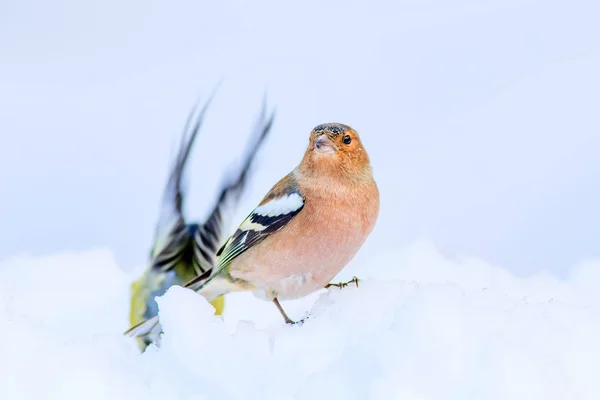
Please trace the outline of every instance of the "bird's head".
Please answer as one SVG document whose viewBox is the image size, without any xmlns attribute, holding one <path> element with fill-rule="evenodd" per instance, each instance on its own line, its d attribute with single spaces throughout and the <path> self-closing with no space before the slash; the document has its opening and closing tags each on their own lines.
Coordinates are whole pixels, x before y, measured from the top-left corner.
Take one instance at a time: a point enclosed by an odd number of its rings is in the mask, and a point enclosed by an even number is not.
<svg viewBox="0 0 600 400">
<path fill-rule="evenodd" d="M 327 123 L 316 126 L 311 132 L 309 144 L 303 160 L 303 164 L 312 171 L 322 173 L 339 174 L 340 176 L 357 177 L 364 173 L 370 173 L 370 162 L 369 157 L 363 146 L 358 133 L 353 129 L 346 125 L 338 123 Z"/>
</svg>

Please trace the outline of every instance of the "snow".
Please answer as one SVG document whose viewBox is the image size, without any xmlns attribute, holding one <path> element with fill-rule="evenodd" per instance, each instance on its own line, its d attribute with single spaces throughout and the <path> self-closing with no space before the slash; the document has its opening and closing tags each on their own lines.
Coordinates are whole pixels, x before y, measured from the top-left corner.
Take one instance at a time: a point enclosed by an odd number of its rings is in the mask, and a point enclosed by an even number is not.
<svg viewBox="0 0 600 400">
<path fill-rule="evenodd" d="M 237 3 L 178 0 L 172 2 L 60 1 L 4 1 L 0 18 L 0 133 L 0 185 L 4 190 L 0 214 L 3 231 L 0 248 L 0 400 L 43 399 L 446 399 L 600 399 L 600 294 L 600 246 L 600 156 L 600 96 L 600 2 L 512 0 L 472 1 L 306 1 L 293 7 L 273 0 Z M 276 181 L 295 167 L 306 147 L 310 129 L 329 120 L 347 124 L 358 130 L 371 158 L 382 198 L 380 219 L 368 242 L 337 280 L 361 277 L 360 287 L 326 290 L 282 306 L 293 320 L 313 313 L 304 326 L 286 327 L 274 305 L 245 294 L 228 295 L 224 320 L 213 318 L 211 308 L 200 296 L 175 287 L 158 300 L 165 333 L 161 350 L 152 347 L 141 356 L 133 341 L 121 334 L 128 328 L 129 284 L 138 277 L 152 238 L 158 204 L 186 114 L 198 96 L 206 97 L 220 80 L 224 83 L 211 106 L 190 166 L 186 216 L 203 220 L 223 173 L 241 152 L 266 90 L 268 103 L 277 113 L 274 129 L 260 154 L 254 176 L 233 221 L 242 221 Z M 479 258 L 456 258 L 465 253 Z"/>
<path fill-rule="evenodd" d="M 600 356 L 600 296 L 594 286 L 600 277 L 600 262 L 591 260 L 572 266 L 567 280 L 543 273 L 526 278 L 516 276 L 504 269 L 475 259 L 447 260 L 428 241 L 419 241 L 404 249 L 362 255 L 339 279 L 347 279 L 352 272 L 362 279 L 359 287 L 331 288 L 295 302 L 282 303 L 294 319 L 310 312 L 310 318 L 301 326 L 285 326 L 273 305 L 245 294 L 227 297 L 225 319 L 213 318 L 211 306 L 199 295 L 176 286 L 159 299 L 160 315 L 165 333 L 160 350 L 153 346 L 141 355 L 132 341 L 122 335 L 127 326 L 129 284 L 140 271 L 123 272 L 110 251 L 101 250 L 30 257 L 22 255 L 0 262 L 0 397 L 4 399 L 316 399 L 320 398 L 365 399 L 586 399 L 600 398 L 600 384 L 597 378 Z"/>
</svg>

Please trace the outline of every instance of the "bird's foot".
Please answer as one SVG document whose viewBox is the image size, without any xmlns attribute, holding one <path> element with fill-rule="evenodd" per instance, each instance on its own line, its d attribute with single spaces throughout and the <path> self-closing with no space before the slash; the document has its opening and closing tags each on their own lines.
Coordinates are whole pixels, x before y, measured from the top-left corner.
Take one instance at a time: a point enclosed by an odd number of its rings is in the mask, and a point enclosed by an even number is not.
<svg viewBox="0 0 600 400">
<path fill-rule="evenodd" d="M 274 298 L 273 301 L 276 306 L 284 319 L 286 324 L 294 325 L 301 324 L 302 324 L 304 320 L 301 320 L 296 322 L 290 319 L 283 309 L 279 302 L 277 298 Z"/>
<path fill-rule="evenodd" d="M 312 317 L 312 314 L 310 314 L 301 319 L 302 320 L 294 321 L 289 318 L 281 306 L 281 305 L 276 297 L 272 300 L 277 307 L 285 321 L 286 324 L 291 325 L 303 325 L 305 321 Z"/>
<path fill-rule="evenodd" d="M 326 289 L 333 286 L 337 287 L 341 289 L 347 287 L 349 284 L 354 283 L 358 289 L 359 284 L 359 280 L 357 277 L 353 277 L 350 281 L 337 283 L 330 283 L 325 286 L 325 290 Z"/>
</svg>

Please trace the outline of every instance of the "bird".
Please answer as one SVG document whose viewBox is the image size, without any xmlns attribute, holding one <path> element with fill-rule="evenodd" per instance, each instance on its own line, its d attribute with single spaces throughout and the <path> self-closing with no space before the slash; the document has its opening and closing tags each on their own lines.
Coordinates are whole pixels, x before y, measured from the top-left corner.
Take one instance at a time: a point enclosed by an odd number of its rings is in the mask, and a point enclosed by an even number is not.
<svg viewBox="0 0 600 400">
<path fill-rule="evenodd" d="M 195 291 L 210 301 L 229 292 L 251 292 L 258 298 L 274 303 L 286 324 L 304 323 L 291 320 L 282 307 L 280 301 L 302 298 L 326 286 L 355 256 L 374 228 L 379 215 L 380 201 L 379 190 L 374 178 L 370 160 L 357 131 L 347 125 L 339 123 L 326 123 L 317 126 L 311 131 L 307 148 L 299 164 L 273 186 L 258 205 L 242 222 L 217 253 L 217 264 L 210 270 L 186 283 L 184 287 Z M 125 334 L 134 338 L 160 328 L 159 318 L 155 316 L 129 329 Z"/>
<path fill-rule="evenodd" d="M 266 118 L 266 98 L 251 135 L 251 141 L 236 175 L 227 179 L 223 178 L 218 196 L 209 215 L 203 223 L 195 221 L 186 221 L 183 210 L 185 195 L 182 185 L 183 176 L 192 147 L 203 122 L 208 108 L 216 92 L 216 88 L 199 112 L 197 102 L 190 112 L 184 128 L 178 152 L 164 190 L 161 213 L 156 226 L 149 265 L 138 280 L 131 284 L 130 324 L 135 325 L 158 314 L 158 306 L 155 299 L 165 293 L 170 286 L 177 285 L 182 286 L 193 278 L 211 269 L 214 264 L 217 250 L 226 240 L 225 228 L 228 221 L 232 218 L 247 183 L 254 158 L 270 131 L 274 120 L 275 112 Z M 143 352 L 150 343 L 159 343 L 159 330 L 154 333 L 137 338 L 138 347 Z M 210 300 L 216 315 L 221 315 L 224 308 L 224 297 L 220 296 Z"/>
</svg>

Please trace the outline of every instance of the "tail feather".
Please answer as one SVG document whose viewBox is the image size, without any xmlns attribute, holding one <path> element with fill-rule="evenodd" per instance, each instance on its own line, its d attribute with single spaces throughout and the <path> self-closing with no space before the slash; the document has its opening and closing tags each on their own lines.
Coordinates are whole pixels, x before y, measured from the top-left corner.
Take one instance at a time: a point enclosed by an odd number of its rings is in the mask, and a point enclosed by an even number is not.
<svg viewBox="0 0 600 400">
<path fill-rule="evenodd" d="M 154 335 L 158 336 L 160 333 L 160 328 L 158 316 L 154 316 L 134 326 L 125 332 L 124 335 L 135 338 L 136 337 L 142 337 L 150 335 L 154 336 Z"/>
<path fill-rule="evenodd" d="M 141 338 L 150 336 L 151 337 L 158 338 L 162 330 L 160 326 L 158 315 L 156 315 L 137 324 L 126 331 L 124 335 L 134 338 L 137 337 Z M 184 285 L 185 288 L 191 289 L 197 292 L 201 290 L 207 283 L 211 281 L 213 277 L 209 276 L 212 270 L 209 270 L 194 278 Z M 209 301 L 213 300 L 211 297 Z"/>
<path fill-rule="evenodd" d="M 139 323 L 125 331 L 124 335 L 134 338 L 148 338 L 148 342 L 156 342 L 162 332 L 158 315 L 155 316 Z M 212 282 L 214 278 L 220 278 L 220 276 L 210 276 L 211 270 L 209 270 L 201 275 L 196 277 L 187 283 L 184 287 L 200 293 L 205 288 L 208 283 Z M 230 288 L 230 284 L 226 283 L 225 285 L 216 285 L 215 290 L 211 290 L 205 293 L 201 293 L 209 302 L 228 292 Z M 223 279 L 216 279 L 216 282 L 227 282 Z"/>
</svg>

